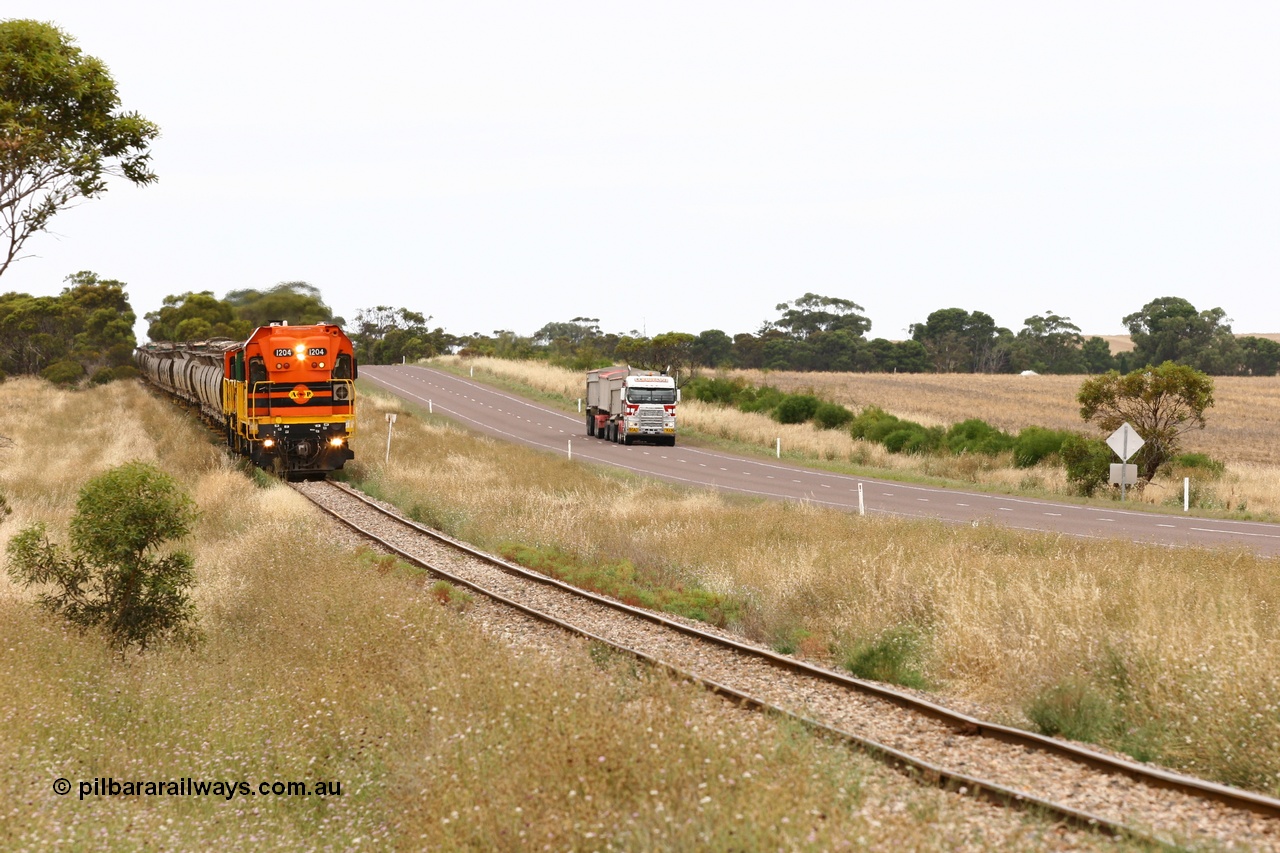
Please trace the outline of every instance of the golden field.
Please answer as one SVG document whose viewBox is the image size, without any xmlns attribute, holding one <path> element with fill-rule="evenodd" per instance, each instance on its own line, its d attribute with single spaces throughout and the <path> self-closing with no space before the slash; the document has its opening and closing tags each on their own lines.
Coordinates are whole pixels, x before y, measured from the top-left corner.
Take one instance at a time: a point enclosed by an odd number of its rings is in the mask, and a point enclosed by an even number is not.
<svg viewBox="0 0 1280 853">
<path fill-rule="evenodd" d="M 1082 421 L 1074 397 L 1085 377 L 952 374 L 837 374 L 752 371 L 728 371 L 715 374 L 756 384 L 769 384 L 789 393 L 811 393 L 856 411 L 875 405 L 895 415 L 931 426 L 944 426 L 977 417 L 1011 433 L 1031 425 L 1073 431 L 1102 438 L 1104 434 Z M 1208 411 L 1206 428 L 1185 434 L 1185 450 L 1205 453 L 1227 466 L 1224 475 L 1208 479 L 1203 471 L 1175 470 L 1128 497 L 1134 502 L 1182 508 L 1183 476 L 1190 476 L 1199 509 L 1269 519 L 1280 519 L 1280 378 L 1215 377 L 1215 405 Z M 724 441 L 743 449 L 772 454 L 780 437 L 784 454 L 796 460 L 850 466 L 856 472 L 886 476 L 917 477 L 1063 497 L 1071 494 L 1061 465 L 1044 464 L 1028 469 L 1015 469 L 1010 456 L 921 456 L 888 453 L 882 446 L 851 438 L 844 430 L 819 430 L 810 425 L 780 425 L 765 414 L 743 412 L 690 400 L 680 404 L 680 430 L 685 436 Z M 445 357 L 432 362 L 460 373 L 474 370 L 479 378 L 516 383 L 571 408 L 584 391 L 583 374 L 543 363 Z"/>
<path fill-rule="evenodd" d="M 1176 549 L 1018 532 L 994 525 L 962 526 L 845 514 L 796 503 L 768 503 L 673 487 L 478 438 L 389 397 L 365 393 L 365 410 L 376 430 L 382 409 L 416 413 L 388 468 L 379 457 L 354 465 L 352 476 L 365 487 L 445 531 L 493 550 L 510 541 L 576 555 L 587 565 L 626 559 L 657 584 L 697 586 L 742 602 L 741 618 L 731 627 L 756 642 L 837 665 L 869 649 L 900 644 L 907 668 L 949 700 L 981 703 L 991 715 L 1024 726 L 1055 697 L 1095 720 L 1096 740 L 1135 755 L 1223 781 L 1280 793 L 1280 685 L 1273 675 L 1280 670 L 1280 562 L 1241 550 Z"/>
<path fill-rule="evenodd" d="M 88 478 L 130 460 L 150 461 L 175 478 L 197 503 L 201 519 L 184 547 L 196 558 L 195 596 L 205 641 L 195 648 L 162 647 L 121 659 L 96 634 L 75 632 L 35 607 L 32 593 L 0 573 L 0 845 L 11 850 L 405 849 L 538 850 L 842 849 L 983 850 L 1126 849 L 1126 845 L 1069 833 L 1020 815 L 974 818 L 986 810 L 906 780 L 767 717 L 737 711 L 701 691 L 569 642 L 556 657 L 489 637 L 473 608 L 441 604 L 414 570 L 343 544 L 344 538 L 296 493 L 234 465 L 194 418 L 128 382 L 71 393 L 32 379 L 0 383 L 0 507 L 0 549 L 23 527 L 40 520 L 63 543 L 78 491 Z M 615 478 L 470 436 L 446 424 L 408 416 L 398 426 L 392 469 L 382 468 L 378 426 L 394 401 L 366 394 L 361 403 L 358 475 L 437 511 L 480 539 L 517 537 L 538 543 L 578 528 L 571 519 Z M 95 778 L 121 781 L 339 782 L 340 797 L 203 796 L 78 797 L 78 784 Z M 694 541 L 704 533 L 679 513 L 766 512 L 634 481 L 627 492 L 671 504 L 672 524 L 663 537 Z M 754 596 L 779 596 L 754 617 L 760 624 L 821 590 L 801 574 L 790 592 L 762 584 Z M 778 557 L 801 565 L 811 547 L 783 533 L 790 520 L 817 520 L 788 510 L 766 516 L 779 532 Z M 743 587 L 767 580 L 758 561 L 710 583 Z M 599 552 L 647 549 L 619 535 L 592 546 Z M 866 553 L 867 565 L 884 564 L 881 582 L 893 586 L 896 559 Z M 58 776 L 73 781 L 72 794 L 56 797 L 50 786 Z M 1253 581 L 1241 570 L 1241 594 L 1251 594 Z M 1197 658 L 1213 671 L 1217 654 Z"/>
</svg>

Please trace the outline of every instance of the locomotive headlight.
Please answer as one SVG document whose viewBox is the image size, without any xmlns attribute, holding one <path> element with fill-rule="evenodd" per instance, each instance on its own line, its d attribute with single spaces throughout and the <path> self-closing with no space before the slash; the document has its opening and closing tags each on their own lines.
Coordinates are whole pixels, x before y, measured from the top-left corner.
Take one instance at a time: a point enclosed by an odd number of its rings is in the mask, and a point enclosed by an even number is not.
<svg viewBox="0 0 1280 853">
<path fill-rule="evenodd" d="M 298 360 L 302 360 L 305 358 L 306 348 L 305 344 L 301 343 L 295 345 L 294 350 L 296 356 Z"/>
<path fill-rule="evenodd" d="M 330 438 L 329 442 L 331 446 L 337 448 L 342 446 L 344 442 L 343 437 L 339 436 L 334 437 Z"/>
<path fill-rule="evenodd" d="M 268 437 L 263 440 L 263 447 L 269 449 L 275 446 L 275 442 L 273 438 Z"/>
</svg>

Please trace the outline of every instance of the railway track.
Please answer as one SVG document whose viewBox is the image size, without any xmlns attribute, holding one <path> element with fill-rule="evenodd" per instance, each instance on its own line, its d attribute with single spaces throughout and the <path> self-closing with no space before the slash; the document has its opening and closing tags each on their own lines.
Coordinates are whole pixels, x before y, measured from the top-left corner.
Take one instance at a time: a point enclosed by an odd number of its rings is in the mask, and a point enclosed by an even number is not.
<svg viewBox="0 0 1280 853">
<path fill-rule="evenodd" d="M 586 592 L 486 554 L 411 521 L 344 485 L 327 482 L 294 485 L 300 493 L 363 537 L 442 578 L 491 597 L 536 618 L 655 663 L 743 703 L 799 718 L 811 727 L 843 739 L 922 780 L 1002 804 L 1039 810 L 1076 826 L 1158 842 L 1163 845 L 1280 851 L 1280 800 L 1128 761 L 1083 746 L 980 720 L 903 692 L 854 678 L 754 646 L 707 626 L 639 609 Z"/>
</svg>

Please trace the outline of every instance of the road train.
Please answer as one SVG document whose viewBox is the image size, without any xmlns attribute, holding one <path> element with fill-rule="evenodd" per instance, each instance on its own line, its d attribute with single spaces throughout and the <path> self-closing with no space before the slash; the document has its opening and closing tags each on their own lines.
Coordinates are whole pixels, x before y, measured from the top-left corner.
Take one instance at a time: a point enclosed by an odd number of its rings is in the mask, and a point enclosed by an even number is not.
<svg viewBox="0 0 1280 853">
<path fill-rule="evenodd" d="M 135 361 L 144 379 L 165 392 L 197 407 L 203 418 L 224 434 L 228 447 L 267 471 L 290 480 L 320 480 L 355 457 L 348 444 L 355 431 L 357 368 L 352 343 L 339 326 L 329 324 L 291 326 L 281 322 L 257 328 L 244 343 L 223 339 L 174 343 L 148 343 L 135 349 Z"/>
</svg>

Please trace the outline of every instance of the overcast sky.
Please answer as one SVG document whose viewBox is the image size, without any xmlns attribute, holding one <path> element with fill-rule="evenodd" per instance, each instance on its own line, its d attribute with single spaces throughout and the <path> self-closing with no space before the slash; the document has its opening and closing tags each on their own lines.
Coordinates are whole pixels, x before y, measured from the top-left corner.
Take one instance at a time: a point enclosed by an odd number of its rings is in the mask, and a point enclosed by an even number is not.
<svg viewBox="0 0 1280 853">
<path fill-rule="evenodd" d="M 0 280 L 0 290 L 55 295 L 78 269 L 123 281 L 140 318 L 169 294 L 309 282 L 348 321 L 362 308 L 383 305 L 421 310 L 449 332 L 535 331 L 547 322 L 592 316 L 605 331 L 756 331 L 784 303 L 810 292 L 853 300 L 872 321 L 871 337 L 899 338 L 938 307 L 982 310 L 1016 332 L 1027 317 L 1053 310 L 1092 334 L 1124 334 L 1122 318 L 1158 296 L 1183 296 L 1201 310 L 1222 306 L 1239 334 L 1280 330 L 1280 2 L 1202 2 L 646 2 L 223 2 L 196 5 L 160 0 L 7 0 L 2 15 L 53 21 L 111 69 L 124 104 L 161 126 L 153 151 L 159 183 L 140 189 L 125 184 L 56 218 Z"/>
</svg>

